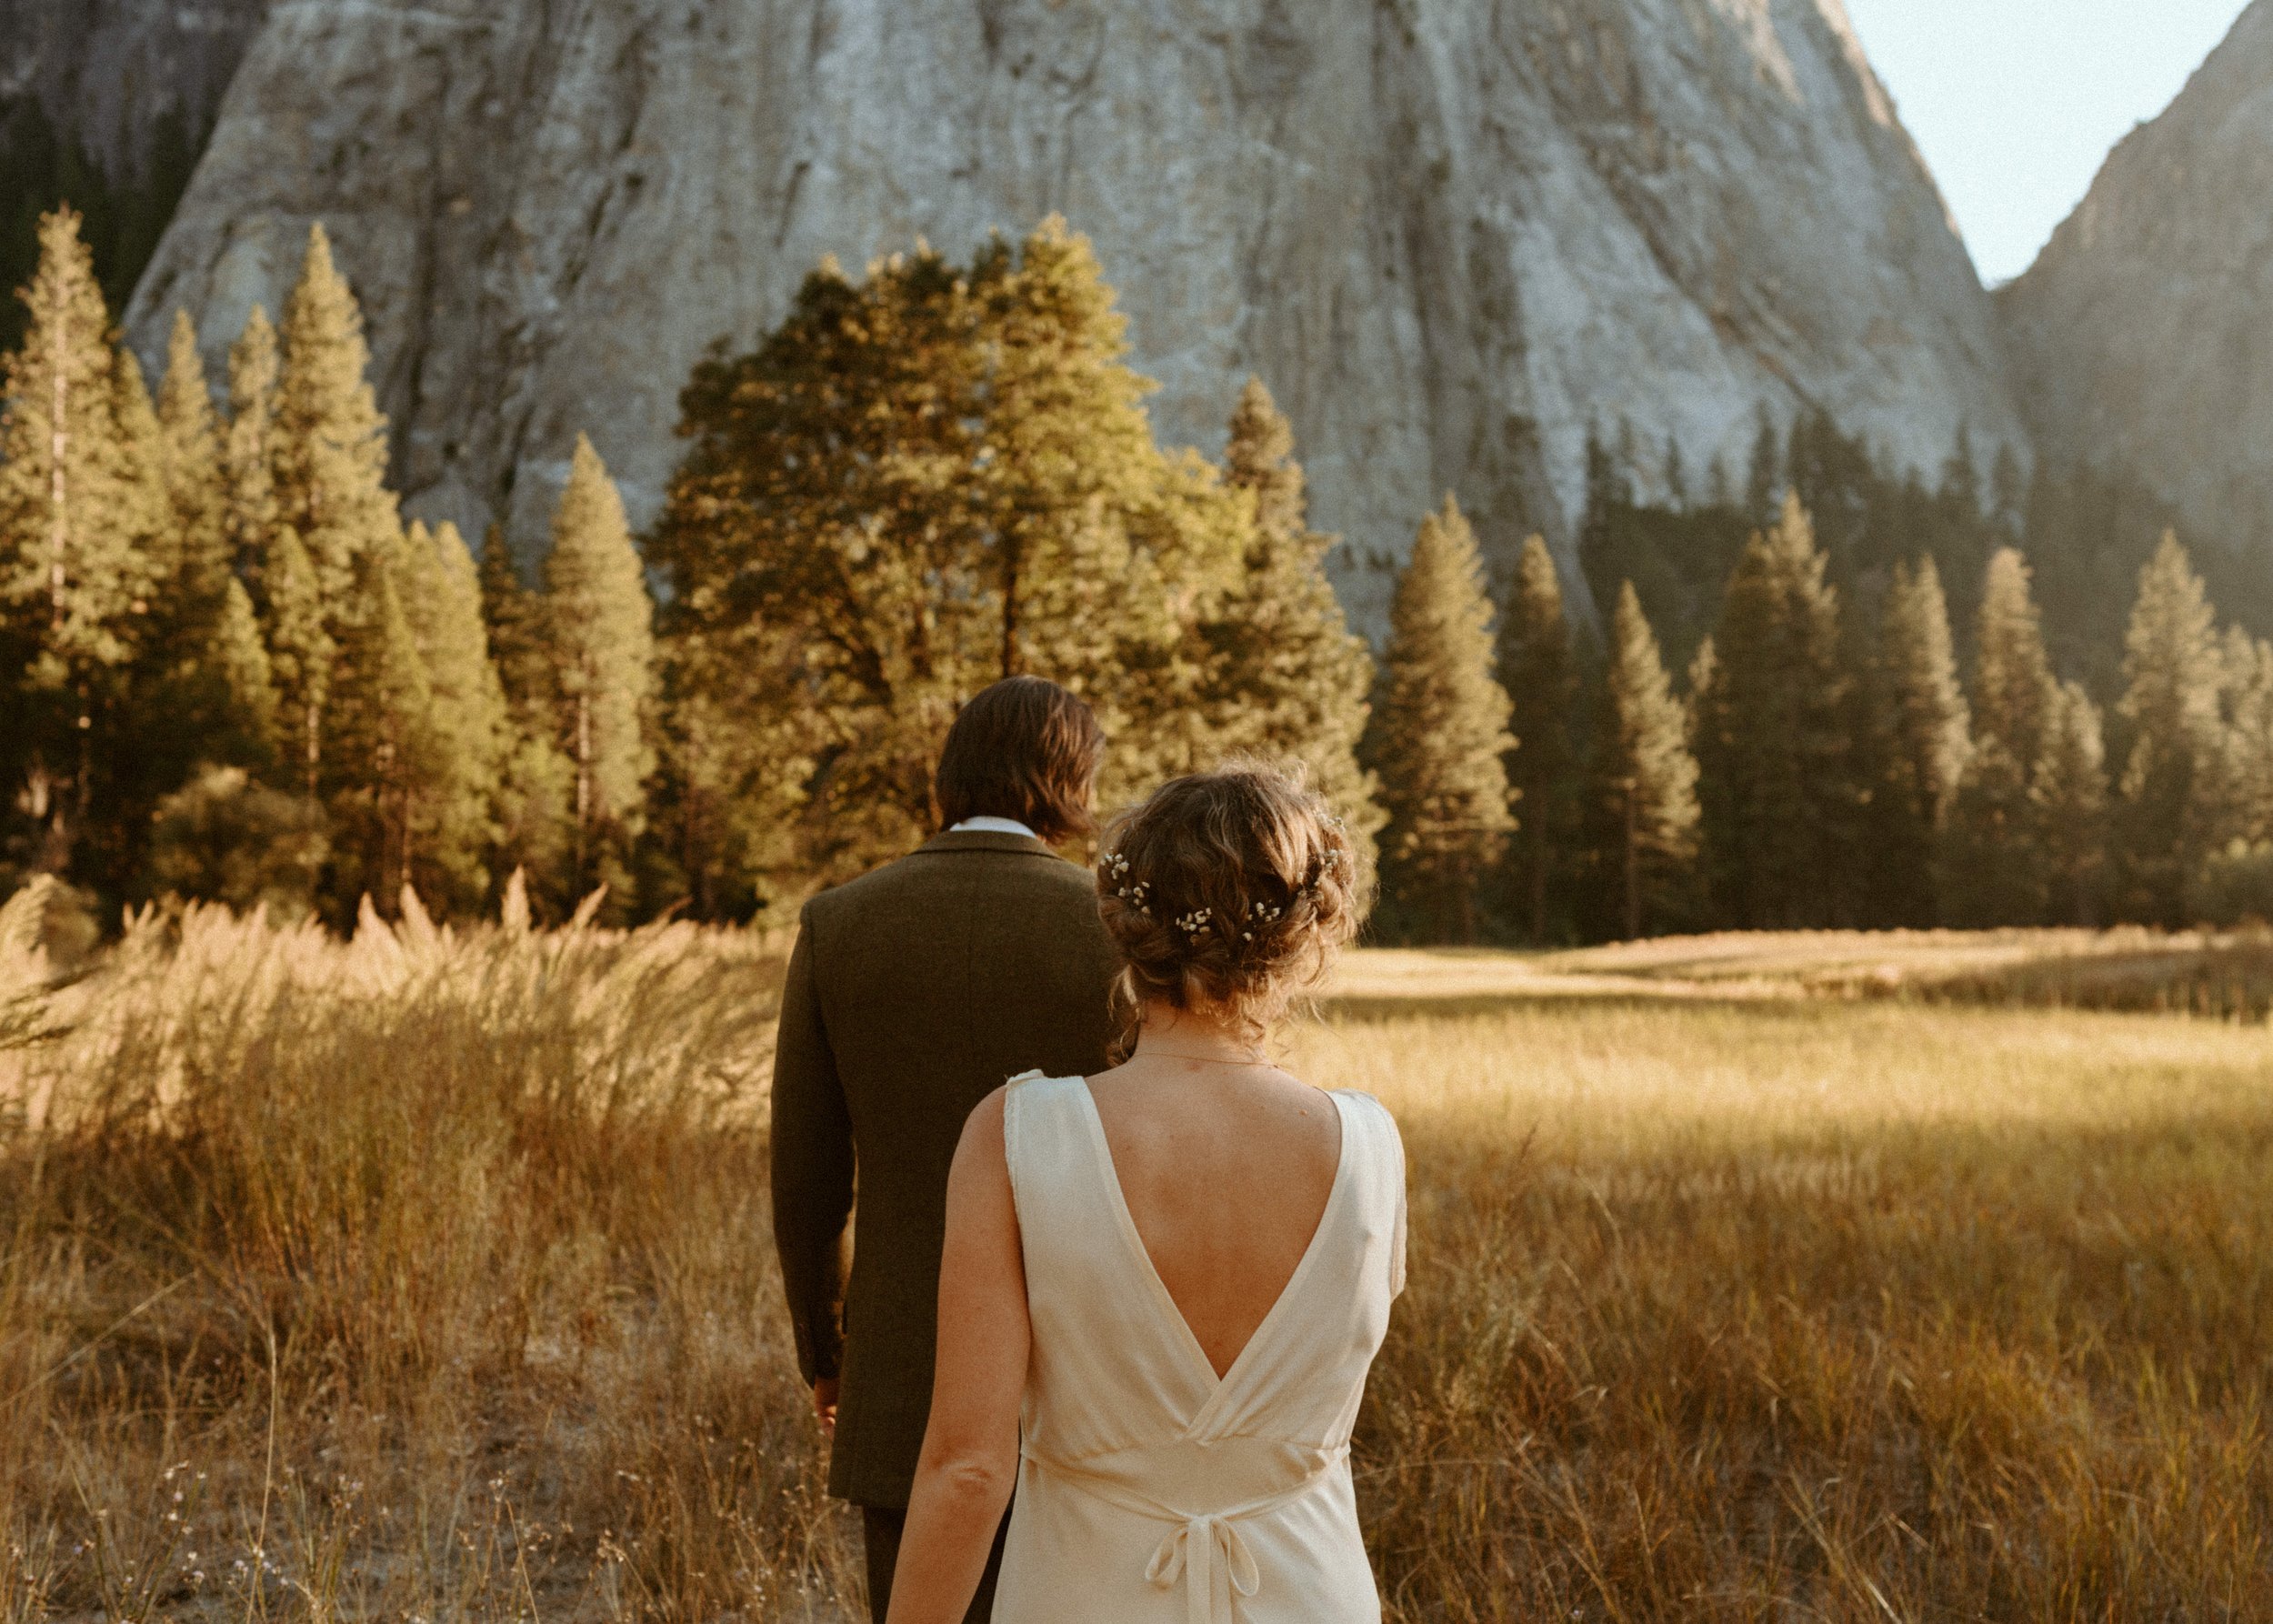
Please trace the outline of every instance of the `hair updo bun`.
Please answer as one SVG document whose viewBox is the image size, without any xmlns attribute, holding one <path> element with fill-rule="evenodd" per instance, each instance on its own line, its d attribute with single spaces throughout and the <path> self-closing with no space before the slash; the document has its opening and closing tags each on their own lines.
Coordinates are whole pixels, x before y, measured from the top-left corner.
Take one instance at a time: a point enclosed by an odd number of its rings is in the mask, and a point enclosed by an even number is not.
<svg viewBox="0 0 2273 1624">
<path fill-rule="evenodd" d="M 1173 780 L 1109 823 L 1096 870 L 1101 916 L 1123 958 L 1122 987 L 1134 1013 L 1151 1001 L 1228 1018 L 1259 1038 L 1324 971 L 1336 950 L 1354 937 L 1363 920 L 1367 893 L 1353 846 L 1338 817 L 1296 774 L 1262 765 L 1237 764 Z"/>
</svg>

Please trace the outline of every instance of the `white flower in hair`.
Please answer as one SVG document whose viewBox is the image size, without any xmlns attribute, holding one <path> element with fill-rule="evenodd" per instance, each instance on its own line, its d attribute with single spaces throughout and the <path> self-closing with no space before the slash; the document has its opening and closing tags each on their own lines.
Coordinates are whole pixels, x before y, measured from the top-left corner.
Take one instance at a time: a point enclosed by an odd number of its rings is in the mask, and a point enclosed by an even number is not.
<svg viewBox="0 0 2273 1624">
<path fill-rule="evenodd" d="M 1212 918 L 1212 909 L 1203 907 L 1176 920 L 1177 927 L 1184 931 L 1188 936 L 1196 938 Z"/>
</svg>

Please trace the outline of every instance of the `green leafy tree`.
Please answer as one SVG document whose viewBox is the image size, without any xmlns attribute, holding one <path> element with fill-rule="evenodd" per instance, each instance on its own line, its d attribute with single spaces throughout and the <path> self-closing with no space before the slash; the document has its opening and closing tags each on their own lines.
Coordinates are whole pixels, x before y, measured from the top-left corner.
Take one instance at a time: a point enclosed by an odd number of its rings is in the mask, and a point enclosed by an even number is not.
<svg viewBox="0 0 2273 1624">
<path fill-rule="evenodd" d="M 2207 590 L 2176 536 L 2168 534 L 2140 573 L 2138 596 L 2126 638 L 2126 689 L 2119 707 L 2131 737 L 2116 813 L 2122 907 L 2128 917 L 2170 927 L 2185 923 L 2187 886 L 2205 859 L 2225 845 L 2222 760 L 2225 746 L 2219 708 L 2224 667 Z"/>
<path fill-rule="evenodd" d="M 1543 942 L 1550 937 L 1550 902 L 1566 881 L 1578 843 L 1582 800 L 1580 764 L 1572 726 L 1578 701 L 1579 675 L 1557 567 L 1543 536 L 1532 535 L 1519 556 L 1514 586 L 1497 634 L 1497 677 L 1511 703 L 1513 732 L 1519 743 L 1507 758 L 1507 777 L 1522 815 L 1507 852 L 1508 900 L 1532 942 Z"/>
<path fill-rule="evenodd" d="M 1978 623 L 1972 697 L 1973 748 L 1960 779 L 1944 844 L 1941 884 L 1944 917 L 1952 923 L 1979 926 L 2034 923 L 2044 914 L 2053 886 L 2033 790 L 2033 773 L 2045 754 L 2048 724 L 2058 694 L 2033 594 L 2029 566 L 2017 550 L 2006 546 L 1993 554 L 1987 567 Z"/>
<path fill-rule="evenodd" d="M 1884 604 L 1869 686 L 1868 752 L 1871 769 L 1868 856 L 1877 894 L 1871 912 L 1878 922 L 1923 927 L 1939 922 L 1936 867 L 1971 747 L 1968 707 L 1958 675 L 1947 604 L 1937 566 L 1929 555 L 1914 568 L 1898 563 Z"/>
<path fill-rule="evenodd" d="M 1124 326 L 1087 244 L 1053 219 L 1013 250 L 997 242 L 960 270 L 928 251 L 876 263 L 859 284 L 827 265 L 806 281 L 786 322 L 751 355 L 700 366 L 683 397 L 684 430 L 692 442 L 649 547 L 668 581 L 676 660 L 717 682 L 707 700 L 745 738 L 773 741 L 728 763 L 726 736 L 706 727 L 705 782 L 754 797 L 791 761 L 813 764 L 793 793 L 801 808 L 797 861 L 773 883 L 790 887 L 864 866 L 905 846 L 931 818 L 931 766 L 958 703 L 1002 675 L 1028 670 L 1061 680 L 1096 705 L 1114 743 L 1103 793 L 1110 797 L 1209 757 L 1197 628 L 1235 585 L 1251 529 L 1248 507 L 1197 456 L 1167 456 L 1154 444 L 1141 400 L 1150 386 L 1125 365 Z"/>
<path fill-rule="evenodd" d="M 143 642 L 142 621 L 157 582 L 148 480 L 135 466 L 119 408 L 132 395 L 109 338 L 108 316 L 75 214 L 65 208 L 41 218 L 39 266 L 19 296 L 29 315 L 23 342 L 0 371 L 0 599 L 15 724 L 5 745 L 31 828 L 31 867 L 59 874 L 74 870 L 75 844 L 95 817 L 96 763 L 112 747 L 121 690 Z"/>
<path fill-rule="evenodd" d="M 1843 922 L 1850 914 L 1858 802 L 1850 741 L 1850 679 L 1842 657 L 1837 594 L 1825 581 L 1826 560 L 1797 496 L 1787 495 L 1776 525 L 1751 536 L 1727 588 L 1708 684 L 1699 695 L 1697 741 L 1703 826 L 1716 907 L 1730 923 L 1748 928 L 1806 927 Z"/>
<path fill-rule="evenodd" d="M 1500 858 L 1514 827 L 1505 759 L 1516 742 L 1508 732 L 1509 701 L 1494 675 L 1491 607 L 1472 528 L 1449 495 L 1442 509 L 1424 518 L 1392 602 L 1380 692 L 1368 733 L 1368 758 L 1379 777 L 1382 801 L 1388 814 L 1380 853 L 1385 895 L 1413 924 L 1447 939 L 1472 940 L 1476 933 L 1476 898 L 1479 880 Z"/>
<path fill-rule="evenodd" d="M 1697 851 L 1699 811 L 1697 797 L 1697 764 L 1688 744 L 1688 713 L 1672 691 L 1657 639 L 1630 584 L 1621 589 L 1613 615 L 1608 664 L 1587 771 L 1587 810 L 1603 878 L 1619 897 L 1618 926 L 1629 940 L 1682 917 Z"/>
<path fill-rule="evenodd" d="M 656 679 L 653 606 L 618 492 L 587 438 L 578 436 L 566 486 L 554 515 L 551 548 L 546 562 L 546 618 L 556 709 L 555 740 L 571 766 L 574 883 L 579 890 L 605 882 L 618 897 L 628 897 L 628 874 L 623 860 L 642 822 L 644 786 L 656 763 L 646 724 Z"/>
<path fill-rule="evenodd" d="M 1240 576 L 1205 629 L 1210 644 L 1204 703 L 1210 713 L 1208 736 L 1218 747 L 1304 763 L 1313 785 L 1342 816 L 1354 837 L 1368 846 L 1384 821 L 1370 781 L 1357 759 L 1375 672 L 1365 641 L 1350 632 L 1324 565 L 1336 539 L 1308 528 L 1303 470 L 1295 459 L 1292 428 L 1260 379 L 1248 379 L 1231 417 L 1224 463 L 1226 484 L 1254 497 L 1253 526 Z"/>
</svg>

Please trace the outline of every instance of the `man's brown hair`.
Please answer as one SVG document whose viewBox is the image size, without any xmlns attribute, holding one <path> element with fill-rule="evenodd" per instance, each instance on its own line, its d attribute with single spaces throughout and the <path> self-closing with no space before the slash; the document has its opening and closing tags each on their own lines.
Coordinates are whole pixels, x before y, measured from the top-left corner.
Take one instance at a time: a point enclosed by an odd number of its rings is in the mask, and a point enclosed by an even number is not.
<svg viewBox="0 0 2273 1624">
<path fill-rule="evenodd" d="M 943 828 L 972 817 L 991 816 L 1018 820 L 1051 844 L 1095 830 L 1090 801 L 1104 747 L 1103 734 L 1088 705 L 1067 690 L 1044 678 L 1022 675 L 994 683 L 966 701 L 949 729 L 934 780 L 934 793 Z"/>
</svg>

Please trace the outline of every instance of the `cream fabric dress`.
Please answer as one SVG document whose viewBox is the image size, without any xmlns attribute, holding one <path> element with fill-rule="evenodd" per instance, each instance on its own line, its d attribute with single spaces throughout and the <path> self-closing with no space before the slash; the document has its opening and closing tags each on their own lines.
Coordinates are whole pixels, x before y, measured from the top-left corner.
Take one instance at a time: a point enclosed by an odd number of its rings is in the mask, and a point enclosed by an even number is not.
<svg viewBox="0 0 2273 1624">
<path fill-rule="evenodd" d="M 1032 1077 L 1015 1081 L 1006 1101 L 1006 1148 L 1021 1232 L 1032 1332 L 1031 1363 L 1023 1408 L 1021 1470 L 993 1615 L 994 1624 L 1377 1624 L 1380 1602 L 1359 1531 L 1347 1452 L 1366 1377 L 1404 1278 L 1404 1153 L 1392 1118 L 1369 1095 L 1333 1093 L 1343 1131 L 1338 1168 L 1315 1236 L 1277 1301 L 1220 1381 L 1147 1257 L 1116 1176 L 1102 1121 L 1084 1079 Z"/>
</svg>

